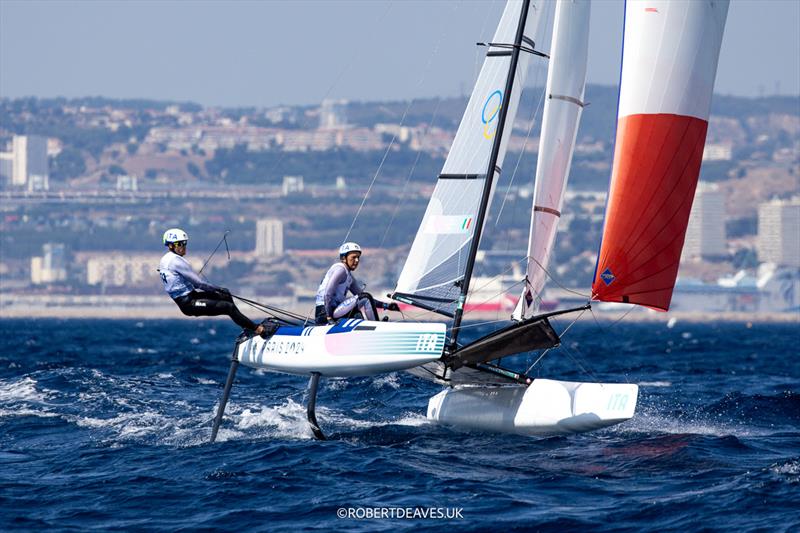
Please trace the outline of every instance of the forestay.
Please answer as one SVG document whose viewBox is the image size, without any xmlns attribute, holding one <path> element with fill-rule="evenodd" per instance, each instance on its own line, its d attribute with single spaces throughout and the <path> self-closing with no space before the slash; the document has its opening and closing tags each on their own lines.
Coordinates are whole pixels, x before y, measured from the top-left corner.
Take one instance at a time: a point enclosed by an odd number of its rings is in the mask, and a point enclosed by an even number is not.
<svg viewBox="0 0 800 533">
<path fill-rule="evenodd" d="M 486 173 L 502 106 L 508 106 L 506 123 L 492 182 L 499 176 L 511 131 L 527 69 L 529 54 L 522 54 L 517 67 L 516 80 L 510 98 L 503 94 L 511 62 L 510 49 L 496 45 L 513 43 L 522 7 L 522 1 L 512 0 L 507 4 L 487 54 L 453 143 L 397 284 L 393 298 L 453 317 L 465 271 L 471 242 L 475 232 L 475 222 L 482 194 L 487 182 Z M 540 10 L 532 6 L 525 24 L 525 46 L 532 46 L 536 36 L 541 35 Z"/>
<path fill-rule="evenodd" d="M 672 2 L 662 0 L 628 1 L 626 8 L 623 59 L 615 153 L 603 236 L 592 288 L 594 300 L 634 303 L 661 310 L 669 308 L 701 162 L 706 135 L 711 98 L 728 5 L 727 0 Z"/>
<path fill-rule="evenodd" d="M 587 63 L 590 14 L 590 4 L 588 0 L 579 0 L 572 2 L 558 2 L 555 17 L 537 166 L 527 258 L 525 285 L 512 318 L 522 320 L 535 314 L 539 305 L 539 296 L 546 282 L 546 271 L 550 258 L 562 209 L 579 122 L 584 104 L 584 97 Z"/>
</svg>

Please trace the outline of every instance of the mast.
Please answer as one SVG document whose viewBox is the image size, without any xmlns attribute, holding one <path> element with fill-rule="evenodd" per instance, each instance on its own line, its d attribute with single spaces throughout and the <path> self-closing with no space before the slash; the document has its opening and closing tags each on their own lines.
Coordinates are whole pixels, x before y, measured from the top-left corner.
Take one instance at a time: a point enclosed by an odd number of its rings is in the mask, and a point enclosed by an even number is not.
<svg viewBox="0 0 800 533">
<path fill-rule="evenodd" d="M 467 259 L 466 269 L 461 285 L 461 290 L 454 316 L 450 344 L 451 348 L 455 348 L 462 318 L 464 306 L 469 288 L 489 200 L 505 125 L 508 108 L 507 101 L 511 98 L 519 57 L 524 35 L 524 30 L 529 8 L 530 0 L 523 0 L 521 11 L 514 42 L 510 52 L 489 52 L 493 53 L 502 53 L 511 55 L 510 65 L 506 80 L 504 95 L 504 100 L 501 105 L 499 120 L 486 173 L 486 181 L 475 223 L 475 228 Z"/>
</svg>

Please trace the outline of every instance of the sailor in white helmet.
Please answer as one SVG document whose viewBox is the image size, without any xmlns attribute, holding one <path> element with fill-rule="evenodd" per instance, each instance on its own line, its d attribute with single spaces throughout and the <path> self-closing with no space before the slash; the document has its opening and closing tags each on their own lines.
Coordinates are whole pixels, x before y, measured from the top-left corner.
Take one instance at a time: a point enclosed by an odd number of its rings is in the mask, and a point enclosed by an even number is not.
<svg viewBox="0 0 800 533">
<path fill-rule="evenodd" d="M 361 315 L 368 320 L 378 320 L 374 302 L 369 294 L 362 291 L 366 287 L 355 279 L 352 272 L 358 268 L 362 252 L 361 248 L 356 242 L 346 242 L 339 248 L 339 255 L 340 261 L 331 266 L 324 277 L 320 285 L 316 296 L 315 321 L 318 326 L 333 322 L 337 319 L 350 316 L 360 311 Z M 347 297 L 348 291 L 352 296 Z"/>
<path fill-rule="evenodd" d="M 188 239 L 186 232 L 178 228 L 173 228 L 166 231 L 163 235 L 163 243 L 169 250 L 162 258 L 158 269 L 166 292 L 176 303 L 182 312 L 188 316 L 211 316 L 228 315 L 238 326 L 261 335 L 265 329 L 263 325 L 258 325 L 242 314 L 233 302 L 232 296 L 227 289 L 210 284 L 196 273 L 185 258 Z"/>
</svg>

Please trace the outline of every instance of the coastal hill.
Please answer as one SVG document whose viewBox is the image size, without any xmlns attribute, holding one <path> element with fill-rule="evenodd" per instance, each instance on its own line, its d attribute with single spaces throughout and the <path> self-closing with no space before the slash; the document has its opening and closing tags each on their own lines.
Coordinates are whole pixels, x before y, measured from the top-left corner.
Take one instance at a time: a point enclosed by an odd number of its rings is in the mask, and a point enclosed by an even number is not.
<svg viewBox="0 0 800 533">
<path fill-rule="evenodd" d="M 271 108 L 205 108 L 194 103 L 91 98 L 0 99 L 0 150 L 3 154 L 0 280 L 5 291 L 77 294 L 159 293 L 148 267 L 137 279 L 121 274 L 122 282 L 89 283 L 89 263 L 98 256 L 160 253 L 160 233 L 168 226 L 185 226 L 192 236 L 191 252 L 202 256 L 215 248 L 224 230 L 230 230 L 230 261 L 221 253 L 207 270 L 219 283 L 278 294 L 297 294 L 311 290 L 333 256 L 324 252 L 337 246 L 352 225 L 351 236 L 376 253 L 370 257 L 370 276 L 376 286 L 391 287 L 412 239 L 465 107 L 466 97 L 382 102 L 327 101 L 318 106 L 278 106 Z M 800 192 L 800 96 L 737 97 L 715 94 L 700 182 L 715 184 L 725 197 L 724 223 L 728 253 L 717 258 L 682 265 L 681 274 L 708 281 L 758 265 L 756 246 L 758 205 L 774 198 L 787 199 Z M 604 196 L 611 170 L 617 97 L 614 87 L 589 85 L 571 173 L 569 190 L 556 251 L 560 284 L 583 287 L 591 275 L 603 220 Z M 509 259 L 525 249 L 541 112 L 541 89 L 523 95 L 483 246 L 493 255 L 480 266 L 489 277 L 509 270 Z M 38 136 L 47 140 L 47 184 L 13 185 L 8 169 L 15 136 Z M 255 258 L 256 220 L 273 218 L 282 222 L 282 247 L 292 260 Z M 45 284 L 32 282 L 32 262 L 50 242 L 62 247 L 64 278 Z M 368 190 L 370 200 L 360 207 Z"/>
</svg>

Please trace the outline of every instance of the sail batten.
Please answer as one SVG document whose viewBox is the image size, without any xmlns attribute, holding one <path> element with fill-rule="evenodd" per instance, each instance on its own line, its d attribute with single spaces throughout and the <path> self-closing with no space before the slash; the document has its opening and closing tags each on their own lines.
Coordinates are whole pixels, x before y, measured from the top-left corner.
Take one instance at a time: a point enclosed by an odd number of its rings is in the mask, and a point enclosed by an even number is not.
<svg viewBox="0 0 800 533">
<path fill-rule="evenodd" d="M 631 1 L 626 4 L 624 45 L 615 153 L 604 228 L 592 289 L 594 300 L 631 303 L 665 311 L 669 308 L 702 159 L 714 80 L 728 6 L 727 0 L 698 0 L 690 2 L 669 2 L 665 0 Z"/>
</svg>

